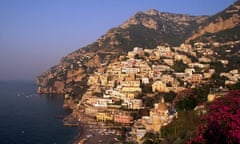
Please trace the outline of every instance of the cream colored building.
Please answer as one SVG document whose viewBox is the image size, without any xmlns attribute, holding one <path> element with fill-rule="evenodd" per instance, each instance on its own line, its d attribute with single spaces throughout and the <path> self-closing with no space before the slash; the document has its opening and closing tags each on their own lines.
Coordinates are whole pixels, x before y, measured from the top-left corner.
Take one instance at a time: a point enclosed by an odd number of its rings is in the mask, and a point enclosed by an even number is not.
<svg viewBox="0 0 240 144">
<path fill-rule="evenodd" d="M 155 81 L 152 85 L 152 91 L 155 92 L 169 92 L 169 88 L 165 85 L 167 84 L 165 84 L 161 81 Z"/>
</svg>

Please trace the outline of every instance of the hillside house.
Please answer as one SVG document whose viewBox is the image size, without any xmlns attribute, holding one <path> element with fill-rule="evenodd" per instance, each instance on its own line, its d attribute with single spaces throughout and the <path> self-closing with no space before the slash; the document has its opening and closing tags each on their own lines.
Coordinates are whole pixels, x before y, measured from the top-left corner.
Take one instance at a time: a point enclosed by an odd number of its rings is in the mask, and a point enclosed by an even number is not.
<svg viewBox="0 0 240 144">
<path fill-rule="evenodd" d="M 152 85 L 152 91 L 155 92 L 169 92 L 169 88 L 165 85 L 167 84 L 165 84 L 161 81 L 155 81 Z"/>
<path fill-rule="evenodd" d="M 130 114 L 119 113 L 117 114 L 115 114 L 114 117 L 114 121 L 115 123 L 126 124 L 131 124 L 132 120 L 133 120 L 132 116 L 128 115 Z"/>
<path fill-rule="evenodd" d="M 113 121 L 113 115 L 111 113 L 105 112 L 97 112 L 96 116 L 96 120 L 99 121 L 104 122 L 109 121 Z"/>
</svg>

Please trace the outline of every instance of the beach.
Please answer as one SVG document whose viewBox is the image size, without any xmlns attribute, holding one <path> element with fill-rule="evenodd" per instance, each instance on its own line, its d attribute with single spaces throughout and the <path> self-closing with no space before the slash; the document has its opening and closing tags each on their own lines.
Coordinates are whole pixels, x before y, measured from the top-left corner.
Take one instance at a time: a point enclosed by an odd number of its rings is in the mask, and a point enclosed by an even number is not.
<svg viewBox="0 0 240 144">
<path fill-rule="evenodd" d="M 81 129 L 80 133 L 79 135 L 75 137 L 73 144 L 108 144 L 119 143 L 119 139 L 118 141 L 119 135 L 116 134 L 116 130 L 108 129 L 105 128 L 101 126 L 89 124 L 82 124 L 80 125 Z"/>
<path fill-rule="evenodd" d="M 66 117 L 65 117 L 63 121 L 65 126 L 75 126 L 79 127 L 79 133 L 73 140 L 72 144 L 108 144 L 119 143 L 122 134 L 121 133 L 119 130 L 114 129 L 114 126 L 116 129 L 116 126 L 109 124 L 107 125 L 106 123 L 102 122 L 97 122 L 94 118 L 87 115 L 86 115 L 80 111 L 73 110 L 73 111 L 71 114 Z"/>
</svg>

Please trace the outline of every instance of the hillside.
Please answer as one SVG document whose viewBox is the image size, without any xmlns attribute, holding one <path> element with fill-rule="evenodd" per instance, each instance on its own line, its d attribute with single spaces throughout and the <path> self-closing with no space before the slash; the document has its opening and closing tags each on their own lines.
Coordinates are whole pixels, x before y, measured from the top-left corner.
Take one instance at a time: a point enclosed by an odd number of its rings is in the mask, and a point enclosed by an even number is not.
<svg viewBox="0 0 240 144">
<path fill-rule="evenodd" d="M 87 82 L 90 75 L 95 72 L 103 72 L 106 70 L 106 66 L 119 58 L 119 56 L 124 55 L 135 47 L 148 48 L 155 48 L 159 45 L 163 45 L 178 46 L 185 41 L 198 42 L 196 41 L 211 42 L 225 42 L 239 40 L 239 0 L 235 4 L 211 17 L 205 16 L 191 16 L 187 15 L 162 12 L 152 9 L 145 12 L 138 12 L 121 25 L 110 30 L 96 41 L 65 56 L 62 59 L 58 65 L 54 66 L 42 74 L 37 78 L 38 90 L 39 93 L 70 93 L 75 97 L 81 96 L 87 89 Z M 226 32 L 230 36 L 226 36 Z"/>
</svg>

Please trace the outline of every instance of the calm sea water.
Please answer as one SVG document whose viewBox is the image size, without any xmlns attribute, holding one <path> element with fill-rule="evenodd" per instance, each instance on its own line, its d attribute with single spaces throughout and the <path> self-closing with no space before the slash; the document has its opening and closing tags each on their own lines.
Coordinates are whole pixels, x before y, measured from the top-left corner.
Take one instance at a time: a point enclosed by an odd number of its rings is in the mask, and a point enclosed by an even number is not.
<svg viewBox="0 0 240 144">
<path fill-rule="evenodd" d="M 4 82 L 0 82 L 0 144 L 65 144 L 70 143 L 77 134 L 80 129 L 72 127 L 64 127 L 61 119 L 55 119 L 55 116 L 60 115 L 66 115 L 70 112 L 62 108 L 63 101 L 63 97 L 55 95 L 56 96 L 36 95 L 36 86 L 33 81 L 6 81 Z"/>
</svg>

